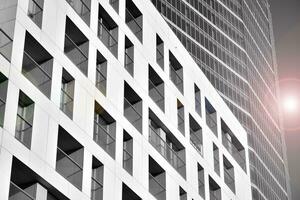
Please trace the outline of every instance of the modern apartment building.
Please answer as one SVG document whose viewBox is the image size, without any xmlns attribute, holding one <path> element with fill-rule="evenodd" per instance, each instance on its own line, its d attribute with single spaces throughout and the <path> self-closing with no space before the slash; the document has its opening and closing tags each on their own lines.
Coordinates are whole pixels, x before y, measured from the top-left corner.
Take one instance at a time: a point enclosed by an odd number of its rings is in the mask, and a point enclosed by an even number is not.
<svg viewBox="0 0 300 200">
<path fill-rule="evenodd" d="M 250 169 L 253 199 L 284 200 L 289 199 L 290 195 L 289 182 L 287 167 L 285 144 L 278 111 L 277 74 L 272 27 L 272 22 L 269 4 L 267 0 L 150 0 L 161 14 L 199 66 L 247 131 L 250 157 Z"/>
<path fill-rule="evenodd" d="M 226 104 L 162 17 L 158 13 L 151 1 L 126 0 L 0 0 L 0 178 L 0 199 L 19 200 L 140 200 L 200 200 L 204 199 L 217 200 L 251 200 L 251 187 L 247 133 Z"/>
</svg>

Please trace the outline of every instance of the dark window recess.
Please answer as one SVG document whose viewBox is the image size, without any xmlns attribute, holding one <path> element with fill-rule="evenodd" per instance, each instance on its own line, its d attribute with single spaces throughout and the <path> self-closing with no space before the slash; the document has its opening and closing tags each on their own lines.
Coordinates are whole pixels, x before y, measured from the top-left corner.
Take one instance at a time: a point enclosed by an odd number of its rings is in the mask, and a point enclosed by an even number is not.
<svg viewBox="0 0 300 200">
<path fill-rule="evenodd" d="M 61 95 L 60 104 L 60 108 L 68 117 L 72 119 L 73 117 L 74 96 L 74 92 L 75 82 L 74 78 L 64 69 L 63 70 L 62 76 Z"/>
<path fill-rule="evenodd" d="M 11 176 L 9 192 L 9 196 L 8 200 L 34 200 L 38 199 L 57 200 L 70 200 L 51 185 L 40 176 L 18 159 L 14 157 L 13 158 L 11 172 Z"/>
<path fill-rule="evenodd" d="M 225 156 L 223 156 L 223 160 L 224 176 L 224 181 L 229 188 L 230 188 L 233 193 L 235 193 L 235 177 L 234 168 L 233 166 L 228 160 Z"/>
<path fill-rule="evenodd" d="M 125 82 L 124 85 L 124 115 L 131 124 L 141 133 L 142 133 L 142 120 L 143 122 L 142 113 L 142 100 L 132 88 Z"/>
<path fill-rule="evenodd" d="M 124 129 L 123 132 L 123 167 L 128 173 L 132 175 L 133 171 L 133 139 Z"/>
<path fill-rule="evenodd" d="M 112 6 L 117 13 L 119 13 L 119 0 L 109 0 L 110 5 Z"/>
<path fill-rule="evenodd" d="M 122 200 L 142 200 L 135 192 L 130 189 L 127 185 L 123 183 L 122 186 Z"/>
<path fill-rule="evenodd" d="M 218 137 L 217 122 L 217 113 L 215 109 L 205 97 L 205 102 L 206 118 L 206 123 L 207 125 L 214 134 Z"/>
<path fill-rule="evenodd" d="M 43 13 L 44 0 L 29 0 L 28 13 L 28 15 L 37 26 L 41 28 L 42 27 Z"/>
<path fill-rule="evenodd" d="M 185 179 L 186 175 L 185 148 L 161 121 L 153 112 L 153 111 L 149 109 L 149 141 L 156 150 L 163 156 L 180 175 Z"/>
<path fill-rule="evenodd" d="M 232 132 L 223 120 L 221 120 L 221 121 L 222 141 L 223 145 L 233 157 L 240 166 L 246 172 L 245 150 L 243 146 L 237 138 Z"/>
<path fill-rule="evenodd" d="M 201 101 L 201 92 L 199 88 L 198 88 L 196 84 L 194 84 L 194 88 L 195 102 L 195 111 L 201 116 L 202 116 Z"/>
<path fill-rule="evenodd" d="M 53 57 L 27 32 L 26 31 L 24 50 L 23 60 L 22 67 L 22 72 L 25 77 L 30 81 L 45 95 L 50 99 L 51 93 L 52 74 L 53 68 Z"/>
<path fill-rule="evenodd" d="M 103 95 L 106 95 L 107 85 L 107 61 L 101 53 L 97 50 L 96 70 L 96 82 L 95 84 L 97 88 L 101 91 Z"/>
<path fill-rule="evenodd" d="M 149 64 L 149 95 L 154 102 L 156 103 L 159 108 L 163 111 L 165 110 L 165 93 L 164 83 L 163 81 L 151 66 Z"/>
<path fill-rule="evenodd" d="M 5 114 L 6 100 L 7 96 L 8 80 L 6 76 L 4 76 L 0 71 L 0 127 L 3 127 Z"/>
<path fill-rule="evenodd" d="M 69 4 L 82 19 L 89 27 L 90 24 L 90 16 L 91 0 L 66 0 Z"/>
<path fill-rule="evenodd" d="M 187 200 L 187 194 L 185 190 L 181 187 L 179 185 L 179 196 L 180 198 L 178 199 L 183 200 Z"/>
<path fill-rule="evenodd" d="M 32 129 L 33 125 L 34 111 L 34 103 L 26 94 L 21 91 L 19 93 L 19 97 L 17 115 L 16 123 L 15 136 L 17 140 L 18 140 L 28 148 L 30 149 L 31 147 Z"/>
<path fill-rule="evenodd" d="M 158 200 L 166 200 L 166 176 L 165 171 L 153 158 L 149 156 L 149 192 Z"/>
<path fill-rule="evenodd" d="M 103 189 L 104 171 L 104 165 L 97 159 L 93 156 L 92 161 L 92 167 L 91 184 L 91 200 L 103 200 Z"/>
<path fill-rule="evenodd" d="M 110 51 L 117 59 L 118 55 L 118 26 L 102 6 L 99 4 L 98 23 L 98 37 L 102 42 Z"/>
<path fill-rule="evenodd" d="M 88 70 L 88 63 L 89 45 L 89 41 L 86 37 L 77 27 L 67 16 L 66 24 L 65 37 L 64 52 L 67 56 L 77 67 L 83 74 L 87 76 Z"/>
<path fill-rule="evenodd" d="M 183 92 L 183 67 L 181 65 L 172 53 L 169 50 L 169 57 L 170 75 L 170 79 L 175 85 L 182 94 Z"/>
<path fill-rule="evenodd" d="M 209 186 L 210 200 L 219 200 L 223 199 L 221 197 L 221 189 L 219 185 L 210 177 L 209 178 Z"/>
<path fill-rule="evenodd" d="M 202 157 L 203 155 L 203 142 L 202 129 L 201 127 L 194 118 L 190 115 L 189 116 L 190 134 L 190 141 L 191 143 L 199 153 Z"/>
<path fill-rule="evenodd" d="M 124 66 L 125 68 L 132 77 L 134 76 L 134 46 L 132 42 L 126 37 L 128 36 L 125 36 L 125 42 L 124 59 Z"/>
<path fill-rule="evenodd" d="M 60 126 L 59 125 L 58 132 L 57 152 L 56 161 L 56 171 L 66 179 L 72 184 L 80 190 L 81 190 L 82 186 L 83 167 L 84 149 L 82 145 L 77 141 L 64 129 Z"/>
<path fill-rule="evenodd" d="M 214 166 L 214 170 L 219 176 L 220 174 L 220 168 L 219 153 L 219 149 L 213 142 L 213 152 Z"/>
<path fill-rule="evenodd" d="M 95 101 L 94 121 L 94 135 L 93 137 L 95 142 L 113 158 L 115 158 L 115 147 L 116 127 L 116 122 L 106 110 L 100 105 L 96 102 Z"/>
<path fill-rule="evenodd" d="M 184 111 L 184 107 L 182 103 L 177 99 L 177 127 L 180 132 L 184 135 L 185 135 L 185 124 Z"/>
<path fill-rule="evenodd" d="M 204 171 L 203 167 L 199 164 L 197 162 L 198 178 L 198 192 L 200 196 L 204 199 L 205 199 L 205 180 Z"/>
<path fill-rule="evenodd" d="M 164 69 L 164 43 L 162 39 L 157 35 L 156 36 L 156 61 L 161 68 Z"/>
<path fill-rule="evenodd" d="M 126 23 L 131 30 L 139 40 L 141 42 L 143 42 L 143 15 L 133 2 L 132 0 L 126 0 Z"/>
</svg>

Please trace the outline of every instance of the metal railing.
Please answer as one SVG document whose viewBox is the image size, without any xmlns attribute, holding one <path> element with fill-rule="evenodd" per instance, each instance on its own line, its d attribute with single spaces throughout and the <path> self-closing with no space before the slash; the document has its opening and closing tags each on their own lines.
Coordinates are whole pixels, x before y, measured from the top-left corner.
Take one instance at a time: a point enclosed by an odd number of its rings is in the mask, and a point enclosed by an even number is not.
<svg viewBox="0 0 300 200">
<path fill-rule="evenodd" d="M 42 24 L 43 11 L 43 8 L 34 0 L 29 0 L 28 15 L 40 28 Z"/>
<path fill-rule="evenodd" d="M 115 146 L 115 137 L 114 139 L 106 129 L 105 131 L 105 128 L 95 120 L 94 121 L 94 141 L 103 149 L 110 155 L 113 157 Z"/>
<path fill-rule="evenodd" d="M 22 200 L 35 200 L 35 198 L 33 197 L 21 188 L 11 181 L 10 184 L 9 200 L 15 200 L 16 198 Z"/>
<path fill-rule="evenodd" d="M 155 85 L 149 78 L 149 95 L 156 104 L 163 110 L 164 110 L 164 99 L 165 99 L 163 94 L 160 93 L 162 92 L 158 89 L 156 88 L 159 86 Z M 162 82 L 161 84 L 163 84 Z"/>
<path fill-rule="evenodd" d="M 124 99 L 124 115 L 136 129 L 140 132 L 142 132 L 142 114 L 140 114 L 134 106 L 125 98 Z M 134 118 L 132 114 L 132 113 L 132 111 L 135 116 Z M 136 104 L 140 103 L 142 100 L 136 103 Z M 142 110 L 142 107 L 141 108 Z"/>
<path fill-rule="evenodd" d="M 93 177 L 91 177 L 91 200 L 98 200 L 103 199 L 103 185 L 97 180 Z"/>
<path fill-rule="evenodd" d="M 84 1 L 80 0 L 66 0 L 69 4 L 75 11 L 83 20 L 88 26 L 90 22 L 90 9 L 86 4 Z"/>
<path fill-rule="evenodd" d="M 235 181 L 233 177 L 231 175 L 224 166 L 224 181 L 230 189 L 234 192 L 235 192 Z"/>
<path fill-rule="evenodd" d="M 124 66 L 125 68 L 132 77 L 134 74 L 134 63 L 133 58 L 130 57 L 126 51 L 125 52 L 125 61 Z"/>
<path fill-rule="evenodd" d="M 19 114 L 17 114 L 16 129 L 16 138 L 21 142 L 27 147 L 30 148 L 31 142 L 32 124 L 30 123 Z"/>
<path fill-rule="evenodd" d="M 160 136 L 150 124 L 149 129 L 149 140 L 153 147 L 168 161 L 177 172 L 183 176 L 185 176 L 185 163 L 171 147 L 167 144 L 165 140 L 163 140 Z"/>
<path fill-rule="evenodd" d="M 65 91 L 62 87 L 61 89 L 61 96 L 60 107 L 63 112 L 70 117 L 72 117 L 73 109 L 73 97 L 66 92 L 68 91 Z"/>
<path fill-rule="evenodd" d="M 11 58 L 12 49 L 12 45 L 13 41 L 0 27 L 0 54 L 6 58 L 9 62 Z"/>
<path fill-rule="evenodd" d="M 149 172 L 149 192 L 158 200 L 165 200 L 166 196 L 165 191 L 166 193 L 166 188 L 163 186 L 162 185 L 159 181 L 157 181 L 155 177 L 153 177 Z"/>
<path fill-rule="evenodd" d="M 99 64 L 98 66 L 97 64 L 96 71 L 96 84 L 95 84 L 98 89 L 105 95 L 106 93 L 106 88 L 107 80 L 106 75 L 103 74 L 100 69 L 101 68 L 101 64 Z"/>
<path fill-rule="evenodd" d="M 206 123 L 211 130 L 216 136 L 218 135 L 217 132 L 217 124 L 215 120 L 207 110 L 206 113 Z"/>
<path fill-rule="evenodd" d="M 117 50 L 118 45 L 117 38 L 114 37 L 111 33 L 109 29 L 103 24 L 102 20 L 105 20 L 103 19 L 99 19 L 98 22 L 98 37 L 102 42 L 111 52 L 116 58 L 117 56 L 118 48 Z"/>
<path fill-rule="evenodd" d="M 126 23 L 128 26 L 140 41 L 142 42 L 142 30 L 143 30 L 141 26 L 137 21 L 136 19 L 126 7 Z"/>
<path fill-rule="evenodd" d="M 183 79 L 181 77 L 171 64 L 170 65 L 170 78 L 172 81 L 176 86 L 179 90 L 181 92 L 183 92 Z"/>
<path fill-rule="evenodd" d="M 203 149 L 202 134 L 202 129 L 200 129 L 197 131 L 195 131 L 190 128 L 190 141 L 191 143 L 200 154 L 202 157 L 203 155 Z M 201 136 L 200 137 L 197 135 L 201 134 Z"/>
<path fill-rule="evenodd" d="M 127 151 L 127 150 L 123 148 L 123 168 L 128 172 L 131 174 L 132 174 L 133 168 L 133 158 L 132 154 Z"/>
</svg>

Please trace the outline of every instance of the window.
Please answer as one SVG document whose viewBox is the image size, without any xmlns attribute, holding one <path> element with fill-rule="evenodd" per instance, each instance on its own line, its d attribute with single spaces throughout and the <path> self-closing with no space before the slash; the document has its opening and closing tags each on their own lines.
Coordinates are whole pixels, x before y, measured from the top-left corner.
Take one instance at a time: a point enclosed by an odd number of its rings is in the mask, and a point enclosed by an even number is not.
<svg viewBox="0 0 300 200">
<path fill-rule="evenodd" d="M 88 63 L 89 45 L 89 41 L 85 36 L 76 26 L 67 16 L 66 24 L 65 37 L 64 52 L 67 56 L 76 66 L 85 76 L 87 76 L 88 70 Z"/>
<path fill-rule="evenodd" d="M 133 171 L 133 139 L 124 129 L 123 132 L 123 167 L 128 173 L 132 175 Z"/>
<path fill-rule="evenodd" d="M 101 91 L 103 95 L 106 95 L 107 81 L 107 61 L 101 53 L 97 50 L 96 70 L 96 87 Z"/>
<path fill-rule="evenodd" d="M 213 150 L 214 166 L 214 170 L 219 176 L 220 174 L 220 168 L 219 153 L 219 149 L 213 142 Z"/>
<path fill-rule="evenodd" d="M 119 13 L 119 0 L 109 0 L 109 2 L 116 12 Z"/>
<path fill-rule="evenodd" d="M 135 192 L 130 189 L 127 185 L 123 183 L 122 186 L 122 200 L 142 200 Z"/>
<path fill-rule="evenodd" d="M 17 115 L 16 125 L 15 136 L 17 140 L 18 140 L 28 148 L 30 149 L 31 147 L 32 130 L 34 113 L 34 103 L 26 94 L 21 91 L 19 93 L 19 97 Z"/>
<path fill-rule="evenodd" d="M 195 109 L 197 113 L 201 116 L 202 116 L 201 103 L 201 92 L 199 88 L 198 88 L 196 84 L 194 84 L 194 88 L 195 102 Z"/>
<path fill-rule="evenodd" d="M 82 19 L 89 27 L 90 24 L 90 14 L 91 0 L 66 0 L 69 4 Z"/>
<path fill-rule="evenodd" d="M 60 108 L 68 117 L 72 119 L 73 115 L 74 94 L 75 81 L 73 77 L 64 69 L 63 68 L 62 78 L 61 93 Z"/>
<path fill-rule="evenodd" d="M 223 160 L 224 174 L 224 181 L 229 188 L 230 188 L 233 193 L 235 193 L 235 177 L 234 168 L 233 166 L 228 160 L 225 156 L 223 156 Z"/>
<path fill-rule="evenodd" d="M 102 42 L 110 51 L 117 59 L 118 55 L 118 26 L 101 5 L 99 4 L 98 23 L 98 37 Z"/>
<path fill-rule="evenodd" d="M 102 163 L 97 159 L 93 156 L 92 159 L 92 167 L 91 184 L 91 200 L 103 200 L 103 189 L 104 171 L 104 167 Z"/>
<path fill-rule="evenodd" d="M 41 28 L 42 25 L 43 13 L 44 0 L 29 0 L 28 13 L 28 15 L 37 26 Z"/>
<path fill-rule="evenodd" d="M 161 68 L 164 69 L 164 43 L 162 39 L 156 34 L 156 61 Z"/>
<path fill-rule="evenodd" d="M 153 69 L 149 64 L 149 95 L 151 98 L 163 112 L 165 108 L 165 103 L 164 90 L 165 90 L 163 81 L 159 76 Z"/>
<path fill-rule="evenodd" d="M 60 126 L 59 125 L 58 132 L 57 152 L 56 161 L 56 171 L 65 178 L 72 184 L 80 190 L 81 190 L 82 186 L 83 164 L 84 149 L 82 145 L 78 142 L 64 129 Z"/>
<path fill-rule="evenodd" d="M 116 122 L 111 116 L 108 112 L 106 112 L 104 108 L 96 102 L 95 101 L 94 121 L 94 141 L 106 151 L 112 158 L 115 158 L 115 147 L 116 127 Z"/>
<path fill-rule="evenodd" d="M 179 199 L 182 200 L 187 200 L 187 194 L 185 190 L 181 187 L 179 185 Z"/>
<path fill-rule="evenodd" d="M 149 156 L 149 192 L 158 200 L 166 200 L 166 176 L 165 171 L 153 158 Z"/>
<path fill-rule="evenodd" d="M 177 99 L 177 126 L 179 131 L 184 135 L 185 135 L 185 122 L 184 111 L 184 107 L 182 103 Z"/>
<path fill-rule="evenodd" d="M 153 111 L 149 109 L 149 141 L 154 148 L 163 156 L 180 175 L 185 179 L 186 175 L 185 148 L 169 130 L 153 112 Z"/>
<path fill-rule="evenodd" d="M 174 55 L 170 52 L 169 51 L 169 56 L 170 74 L 170 79 L 175 85 L 182 94 L 183 92 L 183 68 L 179 62 L 177 60 Z"/>
<path fill-rule="evenodd" d="M 210 196 L 210 200 L 219 200 L 223 199 L 221 197 L 221 189 L 219 185 L 210 177 L 209 178 L 209 188 Z"/>
<path fill-rule="evenodd" d="M 189 115 L 190 133 L 190 142 L 200 154 L 202 157 L 203 155 L 203 144 L 202 129 L 201 127 L 191 115 Z"/>
<path fill-rule="evenodd" d="M 124 115 L 131 124 L 141 133 L 142 133 L 142 100 L 132 88 L 125 82 L 124 85 Z"/>
<path fill-rule="evenodd" d="M 6 100 L 7 96 L 8 80 L 6 76 L 4 76 L 0 71 L 0 127 L 3 127 L 4 120 L 5 114 Z"/>
<path fill-rule="evenodd" d="M 23 59 L 22 68 L 22 72 L 25 77 L 30 81 L 45 95 L 50 99 L 51 93 L 52 72 L 53 70 L 53 58 L 35 39 L 27 32 L 26 31 L 25 42 Z"/>
<path fill-rule="evenodd" d="M 125 68 L 132 77 L 134 76 L 134 47 L 132 43 L 127 37 L 126 35 L 125 38 L 125 43 L 124 60 L 124 66 Z"/>
<path fill-rule="evenodd" d="M 218 136 L 217 123 L 217 114 L 215 109 L 214 108 L 206 98 L 205 99 L 206 118 L 206 123 L 207 125 L 213 133 L 217 136 Z"/>
<path fill-rule="evenodd" d="M 204 170 L 202 166 L 198 163 L 197 162 L 198 176 L 198 192 L 200 196 L 204 199 L 205 199 L 205 183 Z"/>
<path fill-rule="evenodd" d="M 135 35 L 139 40 L 141 42 L 143 42 L 143 16 L 139 9 L 136 6 L 132 1 L 133 0 L 126 0 L 126 19 L 125 21 L 128 26 Z"/>
</svg>

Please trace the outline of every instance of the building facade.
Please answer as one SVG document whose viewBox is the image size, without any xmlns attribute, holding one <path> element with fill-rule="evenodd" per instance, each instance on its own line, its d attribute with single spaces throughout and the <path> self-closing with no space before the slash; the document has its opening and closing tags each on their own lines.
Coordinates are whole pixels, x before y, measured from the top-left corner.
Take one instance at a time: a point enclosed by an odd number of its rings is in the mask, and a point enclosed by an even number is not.
<svg viewBox="0 0 300 200">
<path fill-rule="evenodd" d="M 151 0 L 154 5 L 170 26 L 210 81 L 218 91 L 232 111 L 247 131 L 250 151 L 250 167 L 253 199 L 285 200 L 290 198 L 289 177 L 287 167 L 285 143 L 279 117 L 277 83 L 277 68 L 275 56 L 272 21 L 268 0 Z"/>
<path fill-rule="evenodd" d="M 215 89 L 158 12 L 150 1 L 124 0 L 0 0 L 0 171 L 0 199 L 19 200 L 140 200 L 200 200 L 204 199 L 217 200 L 251 200 L 251 187 L 247 133 Z"/>
</svg>

